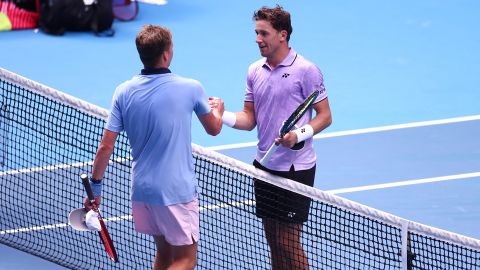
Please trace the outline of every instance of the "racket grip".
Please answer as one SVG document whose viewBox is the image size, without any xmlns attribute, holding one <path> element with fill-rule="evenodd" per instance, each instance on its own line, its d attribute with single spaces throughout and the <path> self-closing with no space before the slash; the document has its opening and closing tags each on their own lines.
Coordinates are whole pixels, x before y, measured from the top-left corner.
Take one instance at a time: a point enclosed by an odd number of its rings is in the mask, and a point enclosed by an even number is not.
<svg viewBox="0 0 480 270">
<path fill-rule="evenodd" d="M 273 143 L 264 156 L 260 161 L 260 163 L 262 166 L 266 166 L 266 165 L 269 161 L 270 160 L 273 153 L 275 153 L 275 152 L 279 146 L 274 143 Z"/>
<path fill-rule="evenodd" d="M 95 198 L 94 197 L 92 189 L 88 178 L 87 174 L 81 174 L 80 177 L 82 181 L 84 187 L 88 197 L 90 201 L 94 201 Z"/>
</svg>

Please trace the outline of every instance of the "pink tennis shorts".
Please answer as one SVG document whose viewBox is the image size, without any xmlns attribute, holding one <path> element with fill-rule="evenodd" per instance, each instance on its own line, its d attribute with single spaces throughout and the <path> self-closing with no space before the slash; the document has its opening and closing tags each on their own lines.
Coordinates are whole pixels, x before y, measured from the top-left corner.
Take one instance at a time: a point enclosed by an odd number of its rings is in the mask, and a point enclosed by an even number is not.
<svg viewBox="0 0 480 270">
<path fill-rule="evenodd" d="M 169 205 L 170 206 L 163 206 L 148 204 L 137 202 L 132 202 L 132 210 L 135 229 L 137 232 L 156 236 L 164 236 L 168 243 L 175 246 L 190 245 L 199 240 L 199 210 L 198 199 L 195 200 L 188 203 Z"/>
</svg>

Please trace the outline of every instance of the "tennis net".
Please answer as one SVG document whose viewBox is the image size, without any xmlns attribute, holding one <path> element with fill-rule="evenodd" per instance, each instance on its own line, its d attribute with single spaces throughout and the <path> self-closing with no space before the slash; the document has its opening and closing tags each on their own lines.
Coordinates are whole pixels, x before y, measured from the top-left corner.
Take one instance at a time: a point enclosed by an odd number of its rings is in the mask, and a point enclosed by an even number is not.
<svg viewBox="0 0 480 270">
<path fill-rule="evenodd" d="M 71 269 L 150 269 L 154 258 L 154 244 L 150 237 L 135 232 L 132 223 L 129 198 L 131 161 L 127 136 L 120 135 L 105 176 L 102 211 L 119 256 L 119 263 L 114 263 L 109 260 L 96 233 L 74 231 L 67 223 L 68 214 L 72 209 L 81 207 L 85 193 L 78 175 L 90 172 L 96 150 L 102 134 L 108 111 L 0 68 L 0 204 L 0 243 L 35 255 Z M 480 241 L 406 220 L 306 186 L 260 171 L 249 165 L 193 144 L 195 168 L 199 183 L 201 238 L 199 244 L 198 269 L 270 269 L 269 248 L 265 238 L 261 221 L 255 215 L 254 181 L 263 181 L 311 198 L 309 220 L 304 225 L 301 239 L 311 269 L 477 269 L 480 264 Z M 294 204 L 287 197 L 271 203 L 271 207 Z"/>
</svg>

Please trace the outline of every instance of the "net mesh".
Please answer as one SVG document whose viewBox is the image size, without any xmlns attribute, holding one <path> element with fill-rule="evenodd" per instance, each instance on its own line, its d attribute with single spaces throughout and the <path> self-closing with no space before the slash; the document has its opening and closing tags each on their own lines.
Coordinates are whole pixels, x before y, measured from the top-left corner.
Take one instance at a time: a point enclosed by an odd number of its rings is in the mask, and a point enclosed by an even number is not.
<svg viewBox="0 0 480 270">
<path fill-rule="evenodd" d="M 147 269 L 152 267 L 155 247 L 151 237 L 136 233 L 133 227 L 129 200 L 130 157 L 127 136 L 120 134 L 105 176 L 102 209 L 102 213 L 119 255 L 119 263 L 114 263 L 109 260 L 96 233 L 75 231 L 68 224 L 68 213 L 73 209 L 81 207 L 85 193 L 78 175 L 91 171 L 92 161 L 102 135 L 107 111 L 4 70 L 0 68 L 0 195 L 0 243 L 22 250 L 71 269 Z M 480 241 L 411 222 L 293 182 L 258 170 L 253 167 L 198 146 L 193 145 L 195 169 L 199 182 L 200 220 L 201 233 L 197 269 L 271 269 L 270 253 L 261 220 L 255 216 L 254 181 L 264 181 L 312 198 L 309 219 L 303 226 L 301 241 L 311 269 L 476 269 L 480 263 Z M 271 201 L 272 207 L 295 204 L 289 197 Z M 287 269 L 296 266 L 300 259 L 289 258 Z"/>
</svg>

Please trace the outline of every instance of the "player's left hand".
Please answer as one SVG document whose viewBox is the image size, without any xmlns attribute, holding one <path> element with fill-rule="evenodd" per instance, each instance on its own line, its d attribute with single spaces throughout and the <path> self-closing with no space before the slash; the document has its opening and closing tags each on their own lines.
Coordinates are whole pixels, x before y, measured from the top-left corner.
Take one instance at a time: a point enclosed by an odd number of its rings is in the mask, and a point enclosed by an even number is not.
<svg viewBox="0 0 480 270">
<path fill-rule="evenodd" d="M 277 145 L 280 144 L 285 147 L 290 148 L 292 148 L 297 142 L 297 135 L 293 132 L 291 131 L 289 132 L 281 138 L 279 138 L 275 139 L 275 142 Z"/>
</svg>

